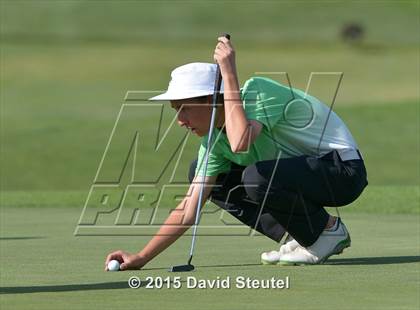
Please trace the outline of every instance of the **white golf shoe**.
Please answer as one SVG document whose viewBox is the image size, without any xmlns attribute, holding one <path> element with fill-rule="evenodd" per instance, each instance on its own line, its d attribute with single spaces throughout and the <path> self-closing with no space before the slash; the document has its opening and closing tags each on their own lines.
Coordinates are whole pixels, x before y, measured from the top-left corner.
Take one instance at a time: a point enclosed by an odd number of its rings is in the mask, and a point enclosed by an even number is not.
<svg viewBox="0 0 420 310">
<path fill-rule="evenodd" d="M 332 255 L 341 254 L 345 248 L 350 247 L 351 243 L 350 236 L 345 226 L 341 221 L 339 217 L 338 220 L 337 227 L 334 231 L 328 230 L 324 230 L 317 240 L 314 244 L 306 248 L 299 245 L 292 251 L 280 256 L 279 259 L 278 264 L 285 265 L 295 265 L 316 264 L 320 264 L 324 262 Z"/>
<path fill-rule="evenodd" d="M 299 245 L 297 241 L 293 239 L 289 234 L 284 243 L 280 248 L 279 251 L 275 251 L 275 250 L 267 252 L 263 252 L 261 255 L 261 262 L 266 265 L 279 263 L 280 257 L 285 254 L 291 252 L 296 249 Z"/>
</svg>

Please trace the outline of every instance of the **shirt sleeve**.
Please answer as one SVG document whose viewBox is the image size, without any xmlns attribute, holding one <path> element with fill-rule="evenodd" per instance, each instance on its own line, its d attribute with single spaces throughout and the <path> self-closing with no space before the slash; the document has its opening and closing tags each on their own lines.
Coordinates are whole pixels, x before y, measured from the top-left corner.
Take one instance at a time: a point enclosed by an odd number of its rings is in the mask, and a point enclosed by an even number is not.
<svg viewBox="0 0 420 310">
<path fill-rule="evenodd" d="M 283 119 L 285 104 L 289 101 L 293 99 L 293 95 L 291 91 L 272 80 L 258 77 L 253 77 L 246 82 L 242 90 L 242 99 L 245 112 L 246 115 L 249 120 L 256 120 L 261 123 L 270 130 L 280 121 Z"/>
<path fill-rule="evenodd" d="M 205 157 L 207 149 L 207 144 L 208 134 L 202 138 L 202 139 L 198 154 L 198 158 L 196 170 L 194 175 L 203 176 L 216 176 L 221 173 L 225 173 L 231 169 L 231 162 L 223 156 L 221 152 L 218 151 L 218 146 L 216 142 L 209 154 L 209 158 L 206 172 L 204 175 L 205 163 Z"/>
</svg>

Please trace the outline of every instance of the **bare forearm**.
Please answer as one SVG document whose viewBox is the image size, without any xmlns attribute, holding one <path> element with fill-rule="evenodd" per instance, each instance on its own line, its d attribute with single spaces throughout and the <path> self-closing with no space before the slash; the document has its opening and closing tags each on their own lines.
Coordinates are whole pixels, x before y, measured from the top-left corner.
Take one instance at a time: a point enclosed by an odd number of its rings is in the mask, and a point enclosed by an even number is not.
<svg viewBox="0 0 420 310">
<path fill-rule="evenodd" d="M 239 152 L 247 150 L 250 143 L 250 132 L 252 132 L 244 110 L 242 104 L 239 91 L 239 85 L 236 68 L 235 57 L 235 52 L 231 44 L 230 40 L 225 37 L 218 37 L 219 42 L 216 46 L 214 57 L 215 61 L 219 64 L 224 83 L 224 98 L 225 124 L 227 135 L 231 148 L 233 152 Z"/>
<path fill-rule="evenodd" d="M 225 123 L 227 135 L 230 144 L 233 151 L 241 151 L 247 149 L 249 137 L 249 123 L 242 105 L 239 90 L 239 85 L 236 72 L 225 73 L 223 77 L 224 81 L 224 95 Z"/>
<path fill-rule="evenodd" d="M 177 211 L 173 211 L 170 215 L 166 220 L 157 233 L 139 253 L 143 260 L 145 264 L 151 260 L 156 256 L 167 248 L 173 243 L 182 235 L 188 230 L 191 225 L 191 220 L 185 221 L 183 224 L 183 218 Z"/>
<path fill-rule="evenodd" d="M 184 200 L 178 205 L 176 209 L 172 211 L 164 223 L 156 234 L 142 250 L 137 254 L 141 259 L 143 265 L 144 265 L 167 248 L 189 229 L 193 223 L 196 215 L 199 198 L 199 193 L 201 188 L 201 184 L 204 183 L 204 190 L 201 205 L 202 206 L 207 199 L 211 190 L 212 186 L 215 182 L 217 176 L 213 176 L 204 178 L 200 177 L 195 177 Z"/>
</svg>

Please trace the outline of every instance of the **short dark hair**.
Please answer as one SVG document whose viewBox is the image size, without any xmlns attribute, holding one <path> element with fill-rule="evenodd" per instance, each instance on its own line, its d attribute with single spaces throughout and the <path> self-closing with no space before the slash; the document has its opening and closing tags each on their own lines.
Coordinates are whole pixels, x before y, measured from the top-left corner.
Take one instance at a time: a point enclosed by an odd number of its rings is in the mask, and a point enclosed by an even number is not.
<svg viewBox="0 0 420 310">
<path fill-rule="evenodd" d="M 201 96 L 196 98 L 200 103 L 204 103 L 207 102 L 207 99 L 209 95 L 205 95 L 207 96 Z M 217 102 L 223 104 L 224 102 L 224 96 L 221 92 L 220 94 L 219 92 Z M 211 94 L 210 96 L 212 96 Z"/>
</svg>

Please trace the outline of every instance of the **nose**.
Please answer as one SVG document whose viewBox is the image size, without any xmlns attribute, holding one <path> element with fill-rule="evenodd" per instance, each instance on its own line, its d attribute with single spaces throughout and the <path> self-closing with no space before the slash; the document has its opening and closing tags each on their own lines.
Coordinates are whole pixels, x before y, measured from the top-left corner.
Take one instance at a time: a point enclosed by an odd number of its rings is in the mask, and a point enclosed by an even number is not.
<svg viewBox="0 0 420 310">
<path fill-rule="evenodd" d="M 179 125 L 180 126 L 182 127 L 187 126 L 187 119 L 182 111 L 180 111 L 177 116 L 177 121 Z"/>
</svg>

